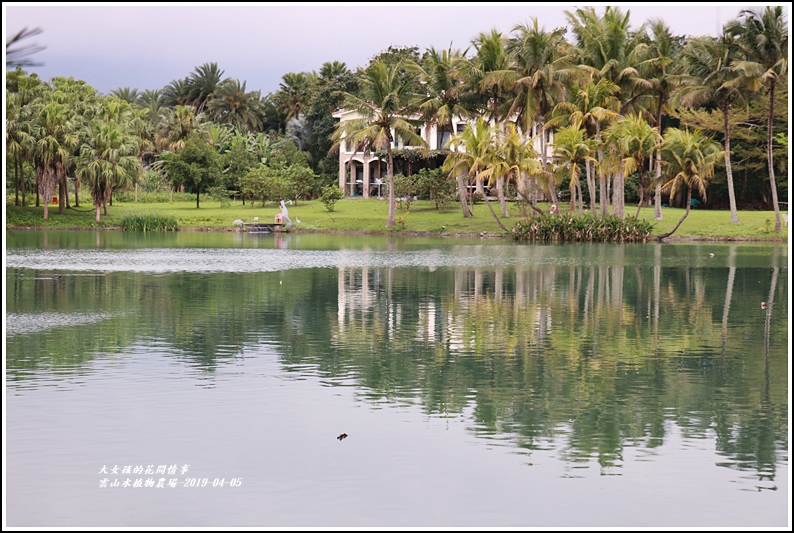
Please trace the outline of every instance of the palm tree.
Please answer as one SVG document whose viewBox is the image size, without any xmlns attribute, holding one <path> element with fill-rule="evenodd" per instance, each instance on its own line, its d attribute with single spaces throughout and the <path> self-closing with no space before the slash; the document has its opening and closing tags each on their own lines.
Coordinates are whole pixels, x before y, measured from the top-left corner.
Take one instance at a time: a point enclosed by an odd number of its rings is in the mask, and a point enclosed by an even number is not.
<svg viewBox="0 0 794 533">
<path fill-rule="evenodd" d="M 346 105 L 358 113 L 360 118 L 340 123 L 332 136 L 333 144 L 331 151 L 338 150 L 341 142 L 348 142 L 355 146 L 357 151 L 368 153 L 379 150 L 386 150 L 387 174 L 389 185 L 389 209 L 386 227 L 394 227 L 395 221 L 394 164 L 392 146 L 395 140 L 401 140 L 409 145 L 426 147 L 426 143 L 414 130 L 414 126 L 405 117 L 409 115 L 409 107 L 416 95 L 411 92 L 415 74 L 403 71 L 402 64 L 387 65 L 381 61 L 375 61 L 361 74 L 361 96 L 345 93 Z"/>
<path fill-rule="evenodd" d="M 662 135 L 662 120 L 669 102 L 678 86 L 683 82 L 680 74 L 680 65 L 676 58 L 677 54 L 676 39 L 671 35 L 669 27 L 662 21 L 658 19 L 653 19 L 649 23 L 652 36 L 647 43 L 643 43 L 637 46 L 637 55 L 643 60 L 638 66 L 639 71 L 644 79 L 651 84 L 647 94 L 651 101 L 648 111 L 653 110 L 653 117 L 659 137 Z M 661 182 L 661 154 L 657 151 L 656 158 L 656 183 L 654 199 L 654 220 L 662 220 L 660 180 Z"/>
<path fill-rule="evenodd" d="M 436 125 L 439 132 L 437 145 L 439 149 L 445 148 L 449 138 L 453 133 L 453 118 L 472 116 L 471 110 L 464 103 L 463 85 L 462 80 L 456 73 L 455 67 L 464 57 L 460 50 L 451 49 L 439 51 L 431 47 L 424 56 L 421 65 L 414 62 L 407 63 L 407 68 L 415 70 L 418 74 L 421 86 L 425 93 L 418 98 L 415 104 L 429 131 L 432 126 Z M 462 175 L 457 175 L 456 180 L 463 217 L 472 217 L 466 201 L 466 188 Z"/>
<path fill-rule="evenodd" d="M 6 64 L 7 70 L 16 68 L 32 66 L 40 66 L 41 64 L 33 61 L 28 57 L 45 49 L 47 47 L 34 44 L 30 44 L 22 46 L 16 46 L 22 41 L 39 34 L 43 31 L 39 28 L 35 28 L 31 30 L 25 27 L 6 41 Z"/>
<path fill-rule="evenodd" d="M 113 89 L 110 94 L 116 97 L 129 103 L 135 103 L 139 99 L 141 95 L 139 94 L 137 89 L 132 89 L 128 87 Z"/>
<path fill-rule="evenodd" d="M 488 168 L 493 139 L 491 126 L 480 116 L 474 125 L 467 124 L 463 131 L 452 136 L 448 146 L 452 151 L 445 160 L 442 168 L 443 172 L 448 172 L 456 176 L 467 176 L 467 182 L 472 179 L 476 179 L 478 175 Z"/>
<path fill-rule="evenodd" d="M 310 86 L 317 80 L 317 73 L 303 73 L 287 73 L 282 77 L 282 81 L 279 85 L 279 90 L 274 97 L 274 100 L 283 112 L 287 121 L 294 118 L 298 118 L 308 103 Z"/>
<path fill-rule="evenodd" d="M 551 129 L 544 126 L 557 102 L 565 100 L 566 90 L 565 84 L 579 73 L 573 69 L 568 52 L 570 45 L 564 40 L 565 29 L 561 28 L 551 31 L 547 31 L 539 26 L 537 18 L 531 17 L 531 23 L 516 26 L 512 31 L 517 33 L 508 44 L 512 67 L 516 75 L 510 78 L 510 107 L 506 115 L 514 118 L 525 135 L 540 135 L 540 154 L 542 167 L 545 171 L 548 159 L 547 146 Z M 554 203 L 556 198 L 553 190 L 548 191 Z"/>
<path fill-rule="evenodd" d="M 176 106 L 166 117 L 164 129 L 158 138 L 158 142 L 161 148 L 173 151 L 184 147 L 185 140 L 191 132 L 202 129 L 201 121 L 200 117 L 196 115 L 193 108 L 189 106 Z"/>
<path fill-rule="evenodd" d="M 507 123 L 504 130 L 492 136 L 492 142 L 484 157 L 488 167 L 479 173 L 480 178 L 488 179 L 489 187 L 495 183 L 502 216 L 504 218 L 509 217 L 506 206 L 504 190 L 508 184 L 516 184 L 522 175 L 536 175 L 541 168 L 531 140 L 522 135 L 513 123 Z"/>
<path fill-rule="evenodd" d="M 32 136 L 35 142 L 33 150 L 33 157 L 36 168 L 37 188 L 44 201 L 44 220 L 49 220 L 49 199 L 53 197 L 56 188 L 66 174 L 66 168 L 72 155 L 72 150 L 77 143 L 78 138 L 70 122 L 69 110 L 65 104 L 50 101 L 43 104 L 37 113 Z"/>
<path fill-rule="evenodd" d="M 257 91 L 246 93 L 246 82 L 241 83 L 237 80 L 225 80 L 216 90 L 212 99 L 207 106 L 207 112 L 213 121 L 222 124 L 228 124 L 241 132 L 258 131 L 262 124 L 262 107 L 260 101 L 260 93 Z"/>
<path fill-rule="evenodd" d="M 460 75 L 472 92 L 472 100 L 477 99 L 478 107 L 488 113 L 492 123 L 500 122 L 504 117 L 505 113 L 502 96 L 506 89 L 516 78 L 515 72 L 510 69 L 509 63 L 510 59 L 507 52 L 506 41 L 501 32 L 494 29 L 489 33 L 482 32 L 472 42 L 475 52 L 474 58 L 457 60 L 456 75 Z"/>
<path fill-rule="evenodd" d="M 592 156 L 595 150 L 595 140 L 589 138 L 579 123 L 574 124 L 558 130 L 555 136 L 554 149 L 554 157 L 560 169 L 570 169 L 571 209 L 575 209 L 578 189 L 579 195 L 578 209 L 580 216 L 582 213 L 581 188 L 578 183 L 582 164 L 587 164 L 595 160 Z"/>
<path fill-rule="evenodd" d="M 108 117 L 109 120 L 97 120 L 91 124 L 89 141 L 82 146 L 78 159 L 76 174 L 88 182 L 96 212 L 96 221 L 100 221 L 100 208 L 104 207 L 107 216 L 107 206 L 114 187 L 134 182 L 142 170 L 141 161 L 137 158 L 139 139 L 124 130 L 124 124 Z"/>
<path fill-rule="evenodd" d="M 746 59 L 738 62 L 733 66 L 744 79 L 766 87 L 769 98 L 769 111 L 767 125 L 767 157 L 773 204 L 776 218 L 775 231 L 781 232 L 781 220 L 773 162 L 773 126 L 775 91 L 778 81 L 784 80 L 787 73 L 788 33 L 782 6 L 768 6 L 763 10 L 744 10 L 740 12 L 739 19 L 729 22 L 725 27 L 725 33 L 735 35 Z"/>
<path fill-rule="evenodd" d="M 202 113 L 216 90 L 225 80 L 223 77 L 224 71 L 219 69 L 217 63 L 207 63 L 195 68 L 194 72 L 186 79 L 186 99 L 187 103 L 195 108 L 196 115 Z"/>
<path fill-rule="evenodd" d="M 168 107 L 174 107 L 180 105 L 190 105 L 188 100 L 189 82 L 189 78 L 172 80 L 167 86 L 162 89 L 163 104 Z"/>
<path fill-rule="evenodd" d="M 547 122 L 547 127 L 557 127 L 561 125 L 568 125 L 581 124 L 585 131 L 594 141 L 593 148 L 597 150 L 598 159 L 585 159 L 587 181 L 591 199 L 590 206 L 591 213 L 595 215 L 596 186 L 593 165 L 604 160 L 602 141 L 602 130 L 604 125 L 619 117 L 619 102 L 615 95 L 619 92 L 619 88 L 613 83 L 606 79 L 594 80 L 592 74 L 583 85 L 573 92 L 571 101 L 562 101 L 557 104 L 552 112 L 551 118 Z M 606 190 L 606 177 L 600 167 L 598 171 L 599 181 L 600 215 L 606 215 L 609 203 Z"/>
<path fill-rule="evenodd" d="M 599 78 L 606 78 L 620 87 L 619 98 L 621 105 L 620 113 L 625 115 L 633 108 L 638 97 L 642 95 L 641 89 L 651 89 L 651 83 L 641 77 L 635 65 L 639 64 L 638 46 L 641 42 L 637 33 L 629 30 L 630 11 L 623 13 L 619 8 L 607 6 L 602 17 L 598 16 L 592 7 L 578 9 L 573 13 L 566 11 L 566 16 L 572 27 L 571 30 L 574 36 L 580 68 L 593 74 Z"/>
<path fill-rule="evenodd" d="M 665 133 L 662 147 L 663 159 L 667 168 L 666 181 L 662 186 L 662 190 L 670 190 L 670 198 L 674 197 L 678 189 L 686 186 L 685 214 L 671 231 L 658 237 L 660 241 L 674 233 L 689 214 L 693 188 L 696 188 L 701 198 L 705 199 L 708 180 L 713 176 L 715 166 L 723 155 L 718 143 L 698 130 L 691 132 L 670 127 Z"/>
<path fill-rule="evenodd" d="M 729 34 L 717 39 L 706 36 L 691 40 L 682 51 L 682 58 L 686 66 L 687 77 L 677 99 L 683 106 L 692 107 L 710 102 L 717 105 L 723 114 L 724 153 L 730 210 L 730 224 L 739 224 L 731 162 L 731 130 L 729 120 L 733 105 L 743 100 L 742 88 L 734 83 L 738 74 L 732 67 L 734 60 L 732 39 Z"/>
<path fill-rule="evenodd" d="M 617 149 L 617 154 L 621 157 L 618 171 L 615 175 L 613 187 L 613 215 L 624 218 L 624 178 L 636 171 L 640 173 L 639 187 L 640 199 L 635 217 L 639 215 L 639 211 L 643 203 L 645 190 L 647 186 L 644 179 L 644 162 L 646 158 L 651 156 L 658 147 L 660 137 L 657 131 L 649 125 L 645 119 L 638 115 L 630 115 L 616 121 L 605 131 L 606 141 Z"/>
</svg>

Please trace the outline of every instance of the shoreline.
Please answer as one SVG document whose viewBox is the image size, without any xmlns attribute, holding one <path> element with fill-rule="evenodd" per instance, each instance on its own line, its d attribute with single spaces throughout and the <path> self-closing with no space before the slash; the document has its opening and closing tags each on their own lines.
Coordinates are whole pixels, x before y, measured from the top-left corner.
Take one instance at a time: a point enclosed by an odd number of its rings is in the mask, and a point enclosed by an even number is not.
<svg viewBox="0 0 794 533">
<path fill-rule="evenodd" d="M 314 230 L 296 229 L 285 233 L 343 235 L 383 236 L 418 237 L 475 238 L 502 239 L 512 240 L 509 234 L 501 233 L 446 233 L 411 231 L 374 231 L 352 230 L 347 231 L 325 230 Z M 706 242 L 724 243 L 737 242 L 752 242 L 787 243 L 789 238 L 779 237 L 762 238 L 730 237 L 704 237 L 686 236 L 680 237 L 672 236 L 664 239 L 663 243 Z M 39 226 L 6 226 L 5 230 L 30 231 L 44 230 L 63 231 L 124 231 L 118 226 L 97 228 L 75 227 L 65 227 L 51 228 Z M 245 233 L 237 228 L 200 227 L 192 226 L 177 229 L 177 232 L 208 232 L 231 233 Z M 645 244 L 656 242 L 660 242 L 655 236 L 651 236 Z M 150 232 L 154 233 L 169 233 L 167 232 Z"/>
</svg>

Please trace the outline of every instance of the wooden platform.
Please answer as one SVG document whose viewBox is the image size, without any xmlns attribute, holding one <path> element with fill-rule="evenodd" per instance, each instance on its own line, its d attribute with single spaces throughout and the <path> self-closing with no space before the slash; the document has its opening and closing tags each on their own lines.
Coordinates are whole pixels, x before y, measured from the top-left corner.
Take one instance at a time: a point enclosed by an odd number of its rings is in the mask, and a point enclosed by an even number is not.
<svg viewBox="0 0 794 533">
<path fill-rule="evenodd" d="M 263 223 L 257 222 L 255 223 L 244 223 L 242 227 L 243 230 L 249 233 L 268 233 L 279 232 L 284 231 L 284 224 L 267 223 Z"/>
</svg>

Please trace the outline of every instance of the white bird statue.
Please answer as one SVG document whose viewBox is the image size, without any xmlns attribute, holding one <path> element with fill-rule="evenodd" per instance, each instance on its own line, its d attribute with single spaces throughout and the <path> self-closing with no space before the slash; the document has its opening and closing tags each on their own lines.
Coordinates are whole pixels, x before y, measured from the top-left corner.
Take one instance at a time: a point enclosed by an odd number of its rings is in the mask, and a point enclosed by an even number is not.
<svg viewBox="0 0 794 533">
<path fill-rule="evenodd" d="M 253 221 L 254 223 L 258 222 L 259 218 L 258 216 L 256 217 L 254 217 Z"/>
</svg>

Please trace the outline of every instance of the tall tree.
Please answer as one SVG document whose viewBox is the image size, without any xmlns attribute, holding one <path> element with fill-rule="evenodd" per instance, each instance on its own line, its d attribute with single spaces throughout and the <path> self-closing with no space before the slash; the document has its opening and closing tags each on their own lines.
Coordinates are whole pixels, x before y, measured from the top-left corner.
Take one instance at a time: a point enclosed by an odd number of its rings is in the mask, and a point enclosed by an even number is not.
<svg viewBox="0 0 794 533">
<path fill-rule="evenodd" d="M 606 175 L 600 167 L 594 167 L 599 161 L 603 161 L 602 131 L 606 125 L 618 117 L 619 102 L 616 96 L 619 90 L 615 84 L 606 79 L 595 80 L 592 75 L 581 81 L 582 85 L 574 91 L 569 91 L 569 100 L 562 101 L 557 104 L 552 112 L 552 116 L 547 123 L 547 127 L 572 126 L 578 123 L 584 128 L 588 136 L 594 141 L 593 146 L 599 159 L 586 159 L 585 164 L 587 181 L 591 199 L 590 206 L 591 214 L 596 215 L 595 204 L 596 195 L 595 174 L 599 177 L 598 194 L 600 201 L 600 212 L 602 216 L 607 214 L 609 202 L 606 190 Z"/>
<path fill-rule="evenodd" d="M 732 67 L 734 63 L 732 37 L 727 34 L 720 38 L 706 36 L 691 40 L 681 52 L 687 73 L 683 87 L 676 98 L 684 107 L 693 107 L 711 102 L 719 108 L 723 116 L 724 154 L 729 201 L 731 224 L 739 224 L 739 220 L 735 194 L 731 158 L 731 127 L 729 119 L 734 105 L 743 100 L 742 88 L 736 82 L 737 73 Z"/>
<path fill-rule="evenodd" d="M 775 232 L 781 232 L 781 218 L 778 200 L 777 187 L 775 181 L 773 154 L 773 125 L 775 89 L 780 80 L 784 80 L 787 74 L 788 44 L 788 30 L 782 6 L 768 6 L 762 10 L 742 10 L 738 19 L 730 22 L 725 27 L 725 32 L 737 37 L 737 43 L 741 46 L 745 59 L 736 63 L 734 68 L 741 73 L 743 78 L 765 87 L 769 96 L 769 111 L 767 125 L 767 159 L 772 199 L 776 219 Z"/>
<path fill-rule="evenodd" d="M 88 141 L 82 147 L 77 162 L 76 174 L 88 183 L 96 212 L 96 222 L 100 221 L 100 210 L 103 206 L 107 216 L 107 206 L 114 188 L 133 183 L 142 171 L 141 163 L 137 156 L 140 138 L 125 130 L 125 123 L 111 119 L 109 120 L 97 120 L 89 126 L 91 130 Z"/>
<path fill-rule="evenodd" d="M 454 135 L 450 141 L 449 146 L 452 151 L 446 158 L 442 168 L 443 172 L 448 172 L 455 176 L 461 175 L 467 177 L 467 182 L 474 179 L 490 166 L 489 160 L 492 150 L 493 134 L 489 123 L 480 116 L 474 125 L 468 123 L 463 131 Z"/>
<path fill-rule="evenodd" d="M 640 204 L 637 209 L 642 205 L 644 185 L 642 174 L 644 170 L 644 161 L 657 149 L 659 136 L 657 132 L 641 116 L 632 114 L 617 120 L 605 130 L 605 142 L 613 148 L 614 163 L 613 202 L 613 214 L 621 219 L 625 217 L 624 186 L 625 178 L 635 172 L 640 172 Z"/>
<path fill-rule="evenodd" d="M 437 145 L 439 149 L 445 149 L 454 132 L 453 121 L 455 117 L 468 117 L 472 115 L 471 110 L 465 105 L 463 92 L 464 88 L 462 79 L 455 70 L 456 64 L 465 57 L 460 50 L 450 48 L 439 51 L 431 47 L 424 55 L 421 64 L 409 63 L 409 68 L 414 68 L 419 76 L 421 87 L 424 93 L 419 96 L 415 105 L 429 132 L 434 124 L 439 132 Z M 455 175 L 463 217 L 472 217 L 466 201 L 466 187 L 462 175 Z"/>
<path fill-rule="evenodd" d="M 701 197 L 705 199 L 709 179 L 713 176 L 715 166 L 723 155 L 718 143 L 698 130 L 690 132 L 676 128 L 670 128 L 665 131 L 662 148 L 663 158 L 667 167 L 665 182 L 661 188 L 670 191 L 670 198 L 674 197 L 678 189 L 685 187 L 686 191 L 686 197 L 685 201 L 686 209 L 685 213 L 671 231 L 659 236 L 659 240 L 669 237 L 679 228 L 690 212 L 692 189 L 696 189 Z"/>
<path fill-rule="evenodd" d="M 662 135 L 662 120 L 667 111 L 668 105 L 674 93 L 683 81 L 680 75 L 680 63 L 677 59 L 679 39 L 672 35 L 668 26 L 661 19 L 654 19 L 648 22 L 651 35 L 647 41 L 640 35 L 641 42 L 637 47 L 636 54 L 641 61 L 638 66 L 640 76 L 651 85 L 645 89 L 648 101 L 647 110 L 655 125 L 658 135 Z M 662 220 L 661 199 L 661 153 L 657 151 L 655 163 L 656 172 L 654 202 L 654 220 Z"/>
<path fill-rule="evenodd" d="M 211 119 L 220 124 L 227 124 L 244 133 L 251 131 L 257 131 L 261 129 L 263 112 L 258 91 L 246 92 L 246 82 L 241 83 L 237 80 L 229 79 L 220 84 L 213 93 L 213 97 L 207 105 L 206 110 Z"/>
<path fill-rule="evenodd" d="M 78 137 L 71 123 L 68 106 L 58 102 L 50 100 L 42 104 L 38 111 L 32 136 L 35 141 L 35 147 L 33 151 L 36 170 L 37 186 L 44 203 L 43 220 L 49 220 L 49 212 L 48 205 L 61 179 L 65 179 L 66 169 L 75 147 L 78 141 Z"/>
<path fill-rule="evenodd" d="M 579 177 L 581 173 L 581 165 L 586 164 L 594 160 L 593 155 L 595 148 L 595 140 L 588 137 L 585 131 L 577 121 L 572 125 L 558 130 L 555 136 L 554 149 L 554 158 L 560 171 L 570 171 L 571 207 L 572 211 L 576 208 L 578 191 L 578 206 L 579 214 L 582 215 L 582 197 Z"/>
<path fill-rule="evenodd" d="M 359 114 L 360 118 L 340 123 L 332 137 L 334 144 L 331 150 L 338 149 L 342 142 L 349 142 L 359 151 L 369 153 L 373 151 L 386 150 L 387 176 L 389 184 L 389 209 L 386 227 L 393 227 L 395 223 L 394 162 L 392 147 L 395 140 L 401 140 L 409 145 L 426 147 L 426 142 L 414 131 L 415 126 L 406 119 L 410 114 L 410 107 L 416 96 L 412 91 L 415 74 L 407 72 L 408 79 L 400 76 L 405 71 L 400 64 L 388 65 L 380 61 L 375 61 L 363 72 L 360 79 L 361 89 L 361 96 L 346 93 L 346 106 Z"/>
</svg>

